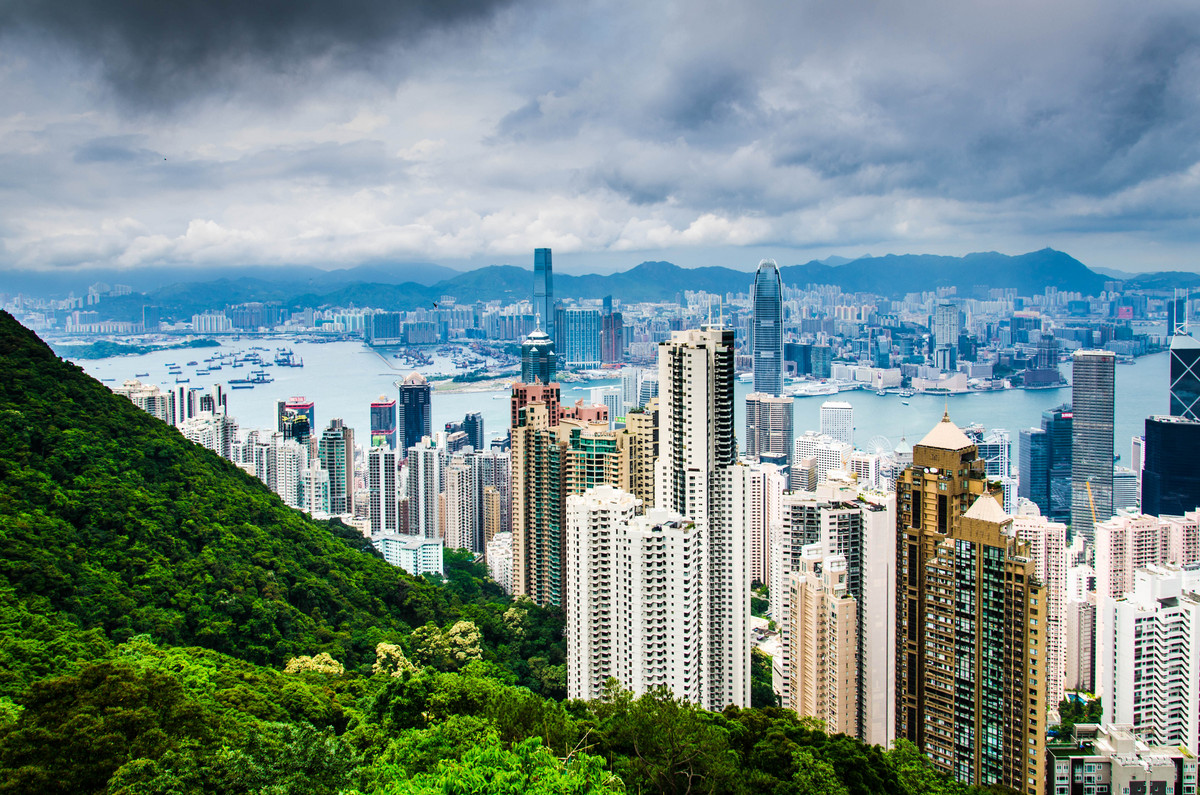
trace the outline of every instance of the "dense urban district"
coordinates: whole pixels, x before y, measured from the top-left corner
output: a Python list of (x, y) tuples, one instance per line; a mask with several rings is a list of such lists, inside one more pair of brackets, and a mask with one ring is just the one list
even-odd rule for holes
[[(1195, 795), (1200, 743), (1200, 467), (1200, 345), (1187, 328), (1196, 304), (1186, 279), (1105, 277), (1062, 253), (877, 258), (783, 267), (764, 259), (754, 273), (650, 263), (614, 276), (556, 277), (550, 249), (536, 249), (531, 271), (504, 266), (453, 276), (431, 265), (431, 283), (308, 279), (307, 286), (255, 278), (141, 288), (97, 281), (82, 295), (0, 295), (0, 792), (541, 793), (1024, 793), (1028, 795)], [(272, 399), (270, 428), (241, 428), (228, 398), (261, 396), (282, 368), (304, 368), (313, 383), (345, 375), (305, 363), (294, 346), (326, 341), (366, 346), (397, 373), (391, 394), (354, 396), (370, 409), (370, 427), (356, 430), (302, 395)], [(855, 406), (839, 393), (867, 390), (898, 404), (945, 394), (941, 419), (900, 444), (856, 438)], [(1160, 402), (1133, 440), (1115, 438), (1117, 367), (1154, 352), (1171, 359)], [(954, 421), (950, 395), (1061, 389), (1062, 398), (1018, 432)], [(503, 425), (486, 433), (483, 409), (434, 428), (434, 404), (452, 390), (503, 391)], [(71, 362), (167, 352), (179, 360), (102, 384)], [(797, 401), (820, 401), (819, 427), (797, 426)], [(586, 390), (572, 402), (565, 382)]]

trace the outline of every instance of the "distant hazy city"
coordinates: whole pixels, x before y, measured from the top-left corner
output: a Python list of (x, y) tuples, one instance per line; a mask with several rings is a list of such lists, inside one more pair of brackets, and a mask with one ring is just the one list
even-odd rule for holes
[[(661, 689), (708, 710), (751, 706), (753, 658), (769, 656), (769, 685), (779, 706), (873, 745), (912, 741), (936, 769), (965, 784), (1057, 795), (1195, 794), (1200, 738), (1200, 477), (1192, 463), (1200, 442), (1200, 344), (1188, 333), (1191, 293), (1093, 276), (1085, 289), (970, 287), (971, 276), (924, 292), (845, 290), (833, 283), (789, 283), (784, 270), (767, 258), (732, 291), (700, 290), (684, 270), (647, 264), (630, 273), (682, 277), (649, 286), (614, 276), (612, 295), (568, 295), (554, 275), (551, 249), (536, 249), (524, 294), (490, 300), (446, 280), (426, 304), (398, 310), (393, 287), (382, 306), (371, 306), (369, 287), (341, 288), (353, 301), (209, 300), (175, 289), (173, 299), (101, 282), (68, 297), (6, 296), (4, 307), (68, 357), (99, 373), (109, 388), (262, 481), (289, 506), (357, 529), (389, 563), (417, 575), (443, 575), (447, 550), (469, 551), (506, 593), (565, 612), (567, 697), (600, 700), (613, 680), (638, 695)], [(303, 358), (314, 342), (366, 349), (391, 376), (382, 395), (347, 393), (338, 407), (274, 390), (277, 374), (298, 371), (313, 388), (348, 377), (348, 364)], [(1151, 354), (1169, 356), (1169, 379), (1147, 384), (1132, 438), (1117, 437), (1117, 369)], [(967, 395), (1046, 391), (1038, 412), (1006, 427), (964, 419)], [(933, 395), (941, 420), (862, 438), (858, 425)], [(238, 406), (272, 418), (270, 427), (242, 427)], [(369, 427), (351, 427), (344, 416), (350, 403), (369, 411)], [(440, 400), (468, 409), (443, 423), (432, 421)], [(797, 404), (819, 403), (819, 423), (799, 425)], [(873, 418), (856, 417), (855, 394), (874, 394)]]

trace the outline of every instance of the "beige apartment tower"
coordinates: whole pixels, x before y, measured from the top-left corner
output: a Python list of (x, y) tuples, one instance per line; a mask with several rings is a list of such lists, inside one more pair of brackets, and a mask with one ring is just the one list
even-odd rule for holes
[(859, 736), (857, 701), (859, 672), (858, 655), (857, 603), (848, 592), (846, 559), (839, 555), (827, 555), (821, 543), (807, 546), (796, 571), (788, 576), (790, 614), (788, 618), (793, 634), (794, 662), (789, 672), (792, 708), (800, 715), (816, 717), (824, 721), (826, 733)]
[(997, 784), (1030, 795), (1038, 795), (1044, 789), (1045, 683), (1045, 596), (1026, 543), (1016, 539), (1011, 519), (989, 488), (975, 444), (946, 416), (914, 449), (913, 463), (897, 481), (897, 631), (896, 736), (915, 742), (937, 769), (964, 783), (982, 786)]

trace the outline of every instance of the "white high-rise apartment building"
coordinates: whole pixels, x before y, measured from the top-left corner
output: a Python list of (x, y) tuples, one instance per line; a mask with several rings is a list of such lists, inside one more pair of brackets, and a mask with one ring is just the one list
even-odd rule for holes
[(399, 452), (386, 445), (372, 447), (369, 451), (367, 459), (368, 513), (372, 534), (399, 532), (399, 471), (400, 461)]
[(445, 474), (448, 459), (444, 433), (438, 433), (436, 441), (426, 436), (419, 443), (409, 448), (405, 468), (405, 493), (408, 503), (408, 533), (430, 539), (440, 539), (444, 538), (438, 497), (444, 492)]
[(1113, 648), (1107, 639), (1113, 638), (1113, 603), (1133, 590), (1137, 571), (1153, 564), (1169, 564), (1187, 566), (1200, 562), (1200, 527), (1195, 511), (1183, 517), (1160, 518), (1119, 510), (1118, 514), (1094, 527), (1096, 583), (1096, 642), (1095, 665), (1096, 687), (1105, 698), (1105, 720), (1112, 720), (1109, 695), (1113, 691), (1116, 661)]
[(820, 433), (847, 445), (853, 445), (853, 408), (850, 403), (842, 401), (825, 401), (820, 408)]
[(315, 517), (323, 517), (329, 515), (330, 505), (330, 483), (329, 472), (321, 467), (320, 460), (313, 458), (301, 474), (301, 509)]
[(770, 563), (770, 541), (772, 528), (778, 526), (781, 520), (780, 510), (783, 493), (787, 488), (787, 478), (780, 466), (761, 463), (749, 466), (750, 498), (746, 505), (747, 519), (750, 526), (750, 535), (748, 541), (748, 553), (750, 561), (750, 577), (752, 582), (767, 583), (769, 579)]
[(746, 453), (748, 458), (784, 465), (789, 464), (794, 442), (793, 424), (794, 402), (793, 397), (778, 397), (762, 393), (752, 393), (746, 396), (746, 432), (747, 436)]
[(184, 437), (195, 443), (199, 444), (225, 458), (232, 459), (232, 445), (237, 432), (237, 425), (235, 421), (223, 413), (217, 413), (202, 411), (180, 423), (179, 430)]
[[(823, 483), (827, 480), (829, 471), (846, 471), (854, 451), (851, 445), (820, 433), (808, 431), (795, 439), (792, 462), (810, 458), (815, 459), (817, 466), (817, 484)], [(798, 472), (792, 480), (793, 491), (800, 487)]]
[(710, 326), (699, 330), (674, 331), (670, 340), (659, 345), (659, 456), (656, 466), (655, 505), (694, 521), (703, 555), (700, 568), (702, 586), (699, 600), (704, 624), (703, 651), (700, 657), (700, 697), (693, 700), (710, 709), (749, 704), (749, 646), (748, 639), (750, 562), (747, 555), (751, 531), (747, 506), (752, 491), (748, 467), (736, 465), (737, 447), (734, 429), (734, 330)]
[(704, 597), (704, 530), (701, 525), (664, 509), (651, 508), (642, 516), (634, 515), (639, 502), (632, 495), (604, 484), (567, 498), (567, 579), (568, 697), (594, 700), (603, 694), (604, 683), (612, 677), (639, 696), (656, 687), (667, 687), (677, 698), (705, 704), (709, 691), (704, 662), (709, 643)]
[(509, 531), (496, 534), (488, 544), (486, 550), (486, 560), (490, 576), (496, 582), (508, 593), (512, 593), (512, 560), (513, 556), (512, 541), (512, 536)]
[(624, 406), (620, 414), (624, 414), (627, 409), (643, 406), (640, 396), (643, 372), (642, 368), (630, 367), (621, 368), (621, 395)]
[(1064, 696), (1064, 683), (1066, 660), (1065, 600), (1066, 596), (1066, 524), (1051, 521), (1040, 515), (1036, 505), (1028, 501), (1022, 501), (1023, 512), (1013, 517), (1013, 529), (1017, 537), (1029, 543), (1029, 554), (1033, 559), (1037, 576), (1044, 586), (1043, 593), (1046, 602), (1044, 640), (1042, 647), (1045, 651), (1044, 663), (1046, 682), (1045, 690), (1048, 707), (1056, 707)]
[(1106, 633), (1097, 639), (1098, 649), (1112, 649), (1113, 673), (1105, 685), (1104, 704), (1114, 723), (1131, 725), (1138, 736), (1147, 743), (1180, 746), (1193, 756), (1200, 754), (1200, 584), (1200, 566), (1181, 567), (1152, 564), (1135, 572), (1133, 590), (1122, 598), (1108, 602)]
[(151, 384), (144, 384), (137, 379), (125, 380), (123, 385), (112, 389), (115, 394), (123, 395), (144, 411), (169, 424), (176, 424), (175, 397), (174, 390), (161, 391), (157, 385)]
[(293, 439), (284, 439), (281, 433), (273, 433), (271, 439), (271, 448), (273, 464), (270, 468), (273, 473), (275, 482), (274, 489), (286, 504), (292, 507), (302, 509), (305, 505), (302, 486), (303, 471), (308, 468), (308, 448)]
[(474, 469), (464, 456), (456, 455), (445, 470), (445, 515), (444, 538), (446, 547), (452, 549), (465, 549), (474, 552), (483, 552), (479, 531), (478, 511), (479, 505)]

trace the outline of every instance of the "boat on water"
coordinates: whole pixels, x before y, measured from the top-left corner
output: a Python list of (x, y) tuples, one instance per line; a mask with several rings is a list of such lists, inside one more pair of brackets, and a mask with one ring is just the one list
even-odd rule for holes
[(227, 382), (231, 387), (238, 388), (245, 386), (249, 386), (272, 383), (274, 379), (265, 373), (260, 371), (251, 373), (250, 378), (235, 379), (231, 379)]
[(188, 366), (194, 366), (198, 365), (198, 361), (190, 361), (185, 364)]
[(231, 389), (253, 389), (256, 384), (250, 383), (239, 383), (235, 384), (230, 384)]
[(113, 382), (117, 379), (113, 378), (101, 378), (100, 380), (103, 382)]
[(882, 389), (880, 389), (876, 391), (877, 396), (886, 396), (886, 390)]
[(176, 378), (175, 381), (177, 384), (182, 383), (188, 383), (190, 382), (190, 378)]
[(148, 372), (144, 373), (135, 373), (135, 377), (138, 378), (146, 377), (150, 376)]

